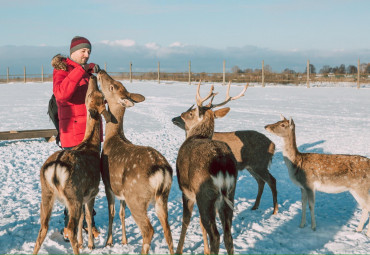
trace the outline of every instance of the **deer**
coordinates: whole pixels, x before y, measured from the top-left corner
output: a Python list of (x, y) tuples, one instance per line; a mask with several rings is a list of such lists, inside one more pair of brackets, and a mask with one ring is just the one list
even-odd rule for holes
[(171, 232), (168, 220), (168, 211), (167, 206), (168, 198), (172, 183), (173, 170), (163, 155), (152, 147), (136, 145), (132, 144), (125, 136), (123, 128), (123, 119), (126, 108), (132, 107), (136, 103), (144, 102), (145, 97), (140, 94), (128, 92), (121, 82), (114, 80), (103, 70), (98, 73), (98, 79), (108, 105), (108, 110), (111, 115), (111, 122), (106, 124), (106, 134), (102, 154), (102, 177), (108, 202), (109, 220), (108, 237), (105, 245), (110, 247), (113, 243), (112, 236), (112, 225), (115, 214), (115, 198), (120, 199), (120, 209), (119, 214), (122, 226), (122, 244), (127, 244), (125, 225), (125, 209), (127, 205), (133, 217), (141, 232), (143, 242), (141, 253), (146, 255), (149, 251), (154, 231), (147, 215), (148, 206), (154, 203), (155, 211), (163, 228), (165, 238), (167, 242), (170, 253), (173, 254), (173, 244)]
[[(214, 132), (212, 139), (218, 141), (226, 142), (231, 149), (237, 161), (237, 166), (238, 171), (243, 171), (245, 168), (249, 172), (256, 181), (258, 185), (258, 193), (254, 204), (250, 210), (256, 210), (259, 208), (260, 202), (264, 189), (265, 183), (267, 183), (271, 189), (273, 200), (273, 216), (278, 213), (277, 191), (276, 184), (276, 180), (269, 171), (269, 166), (275, 151), (275, 144), (262, 133), (252, 130), (239, 130), (232, 132)], [(172, 119), (173, 124), (185, 130), (185, 124), (180, 115)], [(191, 106), (187, 111), (192, 110), (193, 106)], [(227, 85), (230, 86), (231, 82)]]
[[(222, 223), (224, 235), (224, 242), (228, 254), (234, 254), (233, 239), (231, 233), (235, 190), (237, 177), (236, 160), (230, 148), (225, 142), (212, 140), (214, 129), (215, 119), (224, 117), (229, 112), (230, 108), (213, 109), (224, 105), (230, 101), (235, 100), (243, 96), (247, 88), (247, 85), (238, 96), (230, 97), (229, 92), (230, 86), (228, 86), (226, 99), (222, 103), (203, 106), (203, 102), (216, 95), (213, 91), (213, 85), (208, 95), (203, 98), (200, 95), (200, 82), (197, 88), (195, 108), (182, 113), (181, 117), (185, 124), (186, 139), (179, 149), (178, 156), (176, 162), (176, 169), (179, 186), (182, 192), (183, 208), (183, 216), (181, 234), (176, 253), (182, 255), (187, 228), (190, 222), (194, 204), (196, 202), (199, 210), (200, 218), (200, 224), (202, 231), (205, 254), (219, 254), (220, 236), (216, 224), (216, 214), (218, 214)], [(207, 236), (209, 237), (210, 248), (209, 246)]]
[[(368, 214), (370, 210), (370, 159), (359, 155), (331, 154), (305, 153), (299, 152), (296, 142), (295, 128), (295, 124), (292, 118), (288, 119), (281, 115), (281, 120), (273, 124), (264, 126), (267, 131), (282, 138), (284, 143), (283, 152), (284, 161), (288, 169), (290, 180), (301, 189), (302, 199), (302, 215), (300, 227), (303, 228), (306, 222), (306, 214), (307, 200), (310, 211), (312, 230), (316, 230), (315, 211), (315, 191), (330, 193), (339, 193), (349, 191), (362, 208), (362, 215), (356, 231), (361, 232), (368, 218)], [(370, 237), (370, 226), (367, 231), (367, 236)]]
[(92, 231), (92, 212), (96, 196), (99, 190), (100, 174), (100, 148), (101, 140), (100, 136), (102, 121), (100, 115), (102, 113), (107, 121), (109, 118), (105, 106), (103, 95), (98, 89), (97, 84), (97, 80), (95, 76), (91, 76), (88, 86), (85, 102), (87, 113), (87, 121), (85, 134), (82, 142), (71, 150), (59, 150), (52, 154), (43, 164), (40, 171), (41, 193), (40, 221), (41, 225), (34, 249), (33, 254), (37, 254), (46, 236), (48, 229), (53, 206), (56, 199), (63, 203), (67, 207), (69, 214), (69, 221), (67, 227), (67, 232), (74, 254), (79, 254), (79, 248), (82, 248), (83, 241), (82, 237), (83, 213), (82, 207), (85, 206), (86, 220), (88, 227), (88, 248), (92, 250), (94, 247), (94, 243)]

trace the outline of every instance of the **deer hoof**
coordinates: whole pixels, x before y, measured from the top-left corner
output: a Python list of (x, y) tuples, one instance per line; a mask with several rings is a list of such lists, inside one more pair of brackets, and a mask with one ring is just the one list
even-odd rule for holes
[(81, 249), (83, 248), (83, 243), (78, 243), (77, 246), (80, 250)]
[(94, 244), (92, 245), (88, 245), (88, 248), (91, 250), (95, 249), (95, 245)]
[(113, 242), (107, 242), (105, 246), (113, 247), (111, 246), (113, 246)]
[(253, 210), (257, 210), (258, 208), (259, 207), (255, 205), (250, 209)]

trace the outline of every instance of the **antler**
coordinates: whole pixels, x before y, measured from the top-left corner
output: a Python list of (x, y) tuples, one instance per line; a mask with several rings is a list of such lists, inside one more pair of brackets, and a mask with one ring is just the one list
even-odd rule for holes
[(229, 93), (231, 84), (231, 80), (228, 84), (227, 93), (226, 92), (226, 97), (225, 101), (218, 104), (212, 104), (213, 98), (212, 99), (210, 103), (206, 106), (209, 106), (209, 108), (213, 108), (225, 105), (227, 103), (230, 101), (235, 100), (243, 96), (249, 85), (250, 84), (245, 85), (244, 88), (239, 95), (232, 97), (230, 97)]
[(200, 87), (201, 81), (199, 81), (197, 89), (196, 100), (197, 105), (200, 107), (202, 107), (203, 102), (204, 102), (210, 98), (212, 96), (214, 96), (218, 93), (213, 93), (214, 87), (212, 84), (209, 94), (206, 97), (202, 98), (200, 96)]

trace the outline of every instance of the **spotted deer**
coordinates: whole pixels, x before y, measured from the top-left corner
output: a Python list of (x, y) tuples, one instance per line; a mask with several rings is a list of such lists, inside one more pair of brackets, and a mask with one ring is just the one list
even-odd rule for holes
[(164, 231), (164, 235), (168, 245), (170, 253), (173, 254), (173, 243), (168, 218), (167, 202), (172, 183), (173, 170), (163, 155), (153, 148), (145, 146), (134, 145), (125, 137), (123, 127), (123, 119), (126, 108), (134, 106), (135, 103), (143, 102), (146, 98), (142, 95), (128, 92), (124, 86), (119, 82), (114, 80), (103, 70), (98, 73), (98, 78), (106, 100), (107, 100), (112, 120), (106, 126), (106, 134), (102, 154), (102, 177), (105, 187), (106, 194), (108, 202), (109, 216), (109, 223), (108, 236), (106, 245), (112, 245), (112, 225), (115, 214), (115, 196), (120, 200), (120, 210), (119, 214), (122, 226), (122, 245), (127, 243), (125, 227), (125, 208), (127, 204), (136, 223), (140, 229), (143, 240), (143, 244), (141, 253), (146, 254), (149, 252), (150, 246), (154, 231), (147, 215), (148, 207), (150, 203), (154, 203), (156, 212)]
[[(236, 166), (239, 171), (246, 169), (258, 183), (258, 193), (254, 204), (252, 210), (258, 209), (259, 207), (265, 184), (266, 182), (271, 189), (273, 201), (273, 214), (278, 214), (278, 209), (276, 180), (269, 171), (269, 166), (275, 151), (275, 144), (263, 134), (253, 130), (240, 130), (232, 132), (214, 132), (212, 139), (218, 141), (226, 142), (231, 149), (237, 161), (237, 165)], [(185, 130), (185, 124), (181, 116), (179, 116), (172, 119), (172, 123), (184, 130)], [(194, 107), (192, 106), (188, 111)]]
[[(226, 100), (220, 104), (203, 106), (204, 102), (215, 95), (212, 87), (208, 95), (204, 98), (200, 98), (200, 82), (197, 87), (196, 102), (196, 107), (181, 114), (181, 117), (185, 123), (186, 139), (179, 149), (176, 165), (177, 176), (179, 185), (182, 192), (183, 206), (183, 217), (181, 234), (176, 253), (182, 254), (187, 228), (190, 222), (192, 212), (195, 201), (199, 209), (201, 227), (203, 236), (205, 254), (219, 254), (220, 236), (216, 224), (216, 214), (218, 213), (221, 220), (224, 233), (224, 241), (228, 254), (234, 254), (233, 239), (231, 234), (233, 211), (233, 205), (237, 175), (236, 160), (229, 146), (224, 142), (212, 140), (215, 118), (220, 118), (225, 116), (229, 112), (230, 108), (224, 108), (213, 111), (214, 108), (224, 105), (228, 102), (243, 96), (247, 86), (238, 96), (232, 97), (229, 96), (230, 85), (228, 87)], [(209, 249), (207, 236), (208, 234), (210, 245)]]
[[(288, 120), (281, 115), (281, 121), (265, 126), (265, 129), (275, 135), (282, 137), (284, 142), (283, 154), (285, 163), (288, 169), (290, 180), (301, 189), (302, 197), (302, 215), (300, 227), (305, 227), (307, 200), (309, 206), (311, 217), (311, 227), (314, 231), (316, 227), (315, 215), (314, 211), (315, 205), (315, 190), (327, 193), (339, 193), (349, 191), (360, 205), (362, 209), (362, 215), (356, 231), (362, 231), (364, 225), (368, 218), (368, 214), (370, 210), (370, 159), (362, 156), (354, 155), (327, 154), (307, 153), (303, 153), (299, 152), (296, 144), (295, 125), (293, 119)], [(370, 227), (368, 227), (367, 236), (370, 237)]]
[(55, 199), (59, 200), (67, 207), (69, 215), (69, 221), (67, 227), (67, 232), (74, 254), (78, 254), (83, 242), (82, 235), (83, 213), (82, 206), (85, 206), (86, 220), (88, 227), (88, 248), (93, 250), (94, 244), (92, 230), (92, 212), (96, 195), (98, 194), (98, 188), (100, 180), (100, 148), (101, 140), (100, 136), (101, 126), (101, 119), (100, 114), (104, 115), (106, 119), (109, 119), (105, 108), (104, 99), (102, 93), (98, 90), (96, 76), (91, 76), (89, 83), (85, 101), (87, 112), (87, 124), (84, 138), (80, 145), (76, 146), (71, 150), (61, 150), (54, 153), (47, 159), (41, 168), (40, 173), (41, 189), (40, 230), (36, 242), (33, 253), (37, 254), (46, 236), (48, 230), (50, 218)]

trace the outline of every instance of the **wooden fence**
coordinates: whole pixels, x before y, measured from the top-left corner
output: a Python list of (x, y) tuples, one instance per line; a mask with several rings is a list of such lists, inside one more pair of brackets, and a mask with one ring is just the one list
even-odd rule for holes
[[(260, 83), (264, 87), (266, 83), (283, 84), (297, 84), (295, 85), (305, 84), (308, 88), (312, 82), (329, 82), (333, 83), (338, 82), (356, 82), (359, 89), (361, 83), (370, 83), (370, 75), (368, 74), (360, 73), (360, 61), (358, 61), (358, 74), (314, 74), (310, 73), (310, 63), (308, 59), (307, 64), (307, 71), (304, 73), (277, 73), (266, 71), (264, 61), (262, 61), (261, 69), (252, 73), (226, 72), (226, 62), (223, 61), (223, 73), (205, 73), (207, 72), (196, 73), (191, 71), (191, 63), (189, 60), (189, 69), (185, 72), (162, 72), (160, 69), (160, 62), (158, 62), (158, 67), (156, 72), (134, 72), (132, 62), (129, 63), (129, 72), (108, 72), (112, 77), (116, 79), (128, 80), (132, 83), (132, 80), (157, 80), (158, 82), (166, 80), (179, 81), (191, 83), (201, 80), (207, 82), (221, 82), (224, 84), (228, 81), (239, 83)], [(52, 81), (52, 74), (45, 74), (41, 66), (41, 74), (28, 74), (26, 70), (25, 66), (23, 74), (11, 74), (8, 67), (6, 75), (0, 75), (0, 83), (19, 82), (39, 82)]]

